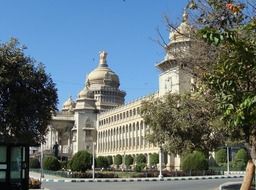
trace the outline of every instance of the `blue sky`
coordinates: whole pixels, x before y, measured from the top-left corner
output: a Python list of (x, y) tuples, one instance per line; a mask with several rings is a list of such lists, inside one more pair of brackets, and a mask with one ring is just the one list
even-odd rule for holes
[(6, 42), (12, 37), (18, 38), (20, 42), (28, 47), (26, 54), (34, 58), (45, 65), (47, 73), (50, 73), (55, 83), (58, 90), (59, 102), (59, 108), (61, 108), (64, 101), (70, 96), (75, 100), (78, 94), (83, 88), (86, 75), (90, 73), (98, 64), (98, 55), (99, 51), (104, 50), (108, 52), (108, 64), (111, 69), (119, 75), (121, 85), (120, 88), (127, 92), (126, 99), (126, 103), (142, 96), (147, 95), (158, 90), (158, 79), (159, 71), (155, 68), (155, 64), (163, 59), (164, 55), (164, 51), (157, 43), (151, 40), (159, 38), (157, 31), (157, 27), (168, 42), (168, 33), (163, 16), (168, 16), (172, 23), (176, 24), (180, 22), (182, 13), (188, 0), (72, 0), (0, 0), (1, 4), (0, 19), (0, 42)]

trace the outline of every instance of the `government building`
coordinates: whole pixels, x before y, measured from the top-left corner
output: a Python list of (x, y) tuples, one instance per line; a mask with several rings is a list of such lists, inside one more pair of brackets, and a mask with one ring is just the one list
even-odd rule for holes
[[(146, 134), (150, 132), (149, 126), (145, 125), (143, 119), (140, 115), (140, 108), (143, 100), (146, 100), (149, 96), (140, 98), (130, 103), (125, 104), (125, 92), (119, 88), (120, 82), (118, 75), (110, 69), (111, 63), (107, 63), (107, 53), (103, 51), (99, 55), (99, 61), (98, 65), (87, 77), (84, 86), (77, 96), (74, 102), (70, 96), (64, 104), (62, 110), (57, 113), (52, 119), (46, 139), (46, 142), (43, 147), (45, 153), (51, 152), (55, 143), (59, 143), (59, 155), (70, 158), (77, 152), (81, 150), (85, 150), (92, 152), (93, 146), (95, 146), (96, 152), (96, 156), (114, 156), (118, 154), (123, 156), (130, 155), (134, 157), (139, 154), (145, 154), (149, 167), (149, 156), (153, 153), (160, 154), (160, 148), (148, 142), (145, 138)], [(182, 21), (177, 29), (171, 31), (169, 37), (170, 41), (166, 48), (166, 56), (155, 66), (160, 70), (159, 79), (159, 90), (150, 96), (160, 97), (169, 92), (174, 93), (182, 93), (191, 91), (193, 87), (193, 79), (191, 75), (180, 68), (175, 57), (175, 52), (181, 49), (186, 51), (192, 42), (190, 35), (192, 28), (188, 22), (188, 15), (184, 12)], [(170, 155), (166, 153), (161, 153), (163, 158), (164, 167), (169, 170), (180, 170), (180, 159), (178, 155)]]

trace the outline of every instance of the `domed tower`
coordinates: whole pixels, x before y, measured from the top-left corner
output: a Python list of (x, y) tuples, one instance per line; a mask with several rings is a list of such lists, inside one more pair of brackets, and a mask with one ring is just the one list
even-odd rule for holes
[(73, 111), (75, 107), (75, 103), (72, 99), (71, 96), (70, 96), (67, 101), (65, 101), (63, 105), (62, 112), (73, 112)]
[(86, 88), (92, 93), (94, 98), (96, 102), (95, 103), (98, 110), (101, 111), (113, 108), (118, 106), (124, 104), (124, 98), (126, 94), (125, 92), (119, 89), (120, 84), (118, 75), (113, 71), (109, 68), (106, 60), (107, 56), (107, 54), (105, 51), (101, 51), (99, 57), (99, 62), (98, 67), (91, 72), (88, 76), (86, 82)]
[(188, 19), (188, 15), (186, 11), (184, 11), (183, 16), (182, 22), (176, 29), (172, 29), (169, 36), (170, 41), (166, 48), (166, 54), (164, 60), (155, 66), (160, 70), (159, 83), (159, 95), (163, 95), (169, 92), (174, 93), (181, 93), (190, 92), (192, 88), (191, 83), (193, 80), (191, 74), (182, 69), (187, 63), (183, 63), (186, 57), (192, 42), (194, 41), (191, 38), (192, 33), (193, 29), (189, 23)]

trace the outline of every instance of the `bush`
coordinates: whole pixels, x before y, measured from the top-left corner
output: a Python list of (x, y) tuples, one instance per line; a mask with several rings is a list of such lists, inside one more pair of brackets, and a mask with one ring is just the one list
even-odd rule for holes
[(118, 166), (122, 164), (122, 156), (119, 154), (117, 154), (114, 158), (114, 164)]
[(44, 158), (43, 163), (43, 168), (47, 170), (57, 171), (58, 170), (62, 167), (61, 166), (59, 162), (56, 157), (50, 156), (52, 157), (48, 157)]
[(183, 171), (200, 170), (207, 170), (208, 168), (208, 162), (205, 157), (205, 156), (202, 152), (196, 151), (192, 152), (194, 153), (190, 153), (185, 156), (182, 161), (182, 169)]
[(159, 162), (159, 155), (156, 153), (152, 153), (154, 154), (150, 154), (149, 161), (151, 166), (154, 166), (158, 164)]
[(62, 161), (60, 162), (61, 168), (62, 170), (62, 168), (67, 169), (68, 163), (68, 161)]
[(72, 171), (79, 171), (84, 172), (88, 169), (91, 168), (92, 162), (92, 155), (86, 151), (78, 151), (73, 157), (69, 163), (69, 166)]
[(241, 148), (243, 149), (239, 149), (235, 156), (235, 160), (240, 160), (246, 162), (247, 162), (249, 158), (248, 159), (248, 155), (245, 149)]
[(98, 156), (96, 159), (96, 167), (101, 168), (107, 168), (109, 166), (107, 158), (102, 156)]
[(126, 167), (128, 167), (133, 164), (134, 159), (133, 158), (131, 155), (125, 155), (125, 163)]
[(146, 163), (146, 159), (145, 155), (142, 154), (138, 154), (140, 155), (137, 155), (135, 159), (136, 163), (136, 164), (140, 164), (144, 163), (145, 164)]
[(134, 169), (136, 172), (140, 172), (145, 168), (146, 164), (144, 163), (139, 163), (138, 165), (137, 163)]
[(109, 167), (110, 166), (113, 164), (113, 160), (112, 156), (108, 156), (106, 157), (107, 159)]
[(29, 167), (32, 168), (40, 168), (40, 163), (38, 159), (36, 158), (30, 158), (29, 161)]
[(227, 153), (226, 149), (221, 149), (217, 151), (215, 155), (215, 159), (218, 165), (222, 165), (226, 163), (227, 163)]
[(248, 155), (246, 151), (244, 149), (240, 149), (235, 155), (235, 158), (233, 162), (232, 163), (232, 168), (235, 170), (245, 170), (248, 159)]

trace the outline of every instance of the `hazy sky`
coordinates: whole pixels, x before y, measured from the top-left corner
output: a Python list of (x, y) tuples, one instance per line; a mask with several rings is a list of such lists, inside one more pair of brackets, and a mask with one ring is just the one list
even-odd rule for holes
[(12, 37), (18, 38), (20, 42), (28, 47), (25, 54), (29, 55), (45, 65), (47, 73), (50, 73), (58, 89), (59, 101), (59, 108), (61, 108), (66, 99), (70, 96), (75, 100), (79, 92), (83, 89), (86, 75), (90, 73), (98, 64), (98, 55), (99, 51), (104, 50), (108, 52), (108, 56), (107, 61), (110, 68), (119, 75), (122, 90), (126, 91), (126, 103), (137, 98), (154, 92), (158, 90), (158, 79), (159, 71), (155, 68), (155, 64), (161, 61), (164, 57), (164, 50), (153, 39), (159, 38), (157, 31), (158, 27), (166, 41), (168, 41), (168, 33), (164, 19), (164, 16), (168, 16), (172, 23), (176, 24), (180, 22), (182, 13), (188, 0), (0, 0), (1, 9), (0, 14), (0, 42), (6, 42)]

